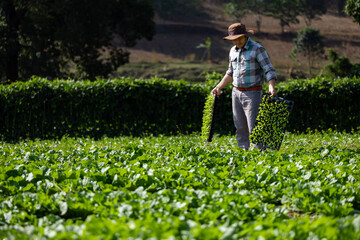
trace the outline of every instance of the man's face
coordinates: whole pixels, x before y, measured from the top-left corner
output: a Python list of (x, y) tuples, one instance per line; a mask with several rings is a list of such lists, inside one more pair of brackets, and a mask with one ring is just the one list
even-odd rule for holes
[(246, 36), (242, 36), (234, 40), (232, 40), (233, 44), (237, 46), (237, 47), (241, 49), (242, 48), (245, 46), (247, 39), (247, 37)]

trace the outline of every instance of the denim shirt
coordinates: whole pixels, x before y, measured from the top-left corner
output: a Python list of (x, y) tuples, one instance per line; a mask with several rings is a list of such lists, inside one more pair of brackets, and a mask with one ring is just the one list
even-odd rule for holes
[(235, 87), (248, 88), (254, 86), (262, 85), (264, 81), (264, 74), (267, 81), (273, 79), (277, 79), (276, 73), (271, 63), (268, 55), (264, 47), (258, 43), (248, 38), (248, 40), (244, 47), (240, 49), (235, 46), (232, 47), (229, 54), (229, 68), (225, 73), (233, 77), (233, 84)]

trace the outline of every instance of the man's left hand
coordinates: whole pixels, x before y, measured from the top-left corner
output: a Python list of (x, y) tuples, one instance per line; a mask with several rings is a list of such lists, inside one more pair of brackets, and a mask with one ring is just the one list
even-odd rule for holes
[(269, 91), (270, 97), (272, 97), (276, 96), (275, 85), (275, 79), (271, 79), (269, 82)]

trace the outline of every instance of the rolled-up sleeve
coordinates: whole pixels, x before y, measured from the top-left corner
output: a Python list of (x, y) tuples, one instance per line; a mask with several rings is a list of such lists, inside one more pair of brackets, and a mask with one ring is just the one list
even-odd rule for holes
[(269, 81), (272, 79), (277, 79), (277, 76), (275, 70), (270, 61), (270, 59), (265, 49), (266, 48), (261, 47), (257, 49), (257, 53), (256, 58), (260, 66), (263, 70), (264, 71), (266, 80)]

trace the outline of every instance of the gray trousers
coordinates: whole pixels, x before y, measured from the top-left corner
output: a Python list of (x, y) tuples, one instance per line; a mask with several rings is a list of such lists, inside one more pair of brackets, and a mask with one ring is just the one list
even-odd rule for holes
[[(251, 132), (254, 127), (256, 118), (258, 114), (259, 108), (262, 98), (263, 92), (262, 90), (248, 91), (240, 91), (233, 87), (232, 96), (232, 104), (233, 118), (236, 129), (236, 139), (239, 147), (246, 150), (250, 148), (249, 136)], [(255, 145), (256, 149), (260, 147)]]

